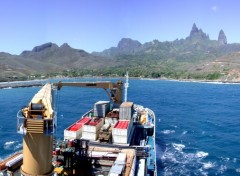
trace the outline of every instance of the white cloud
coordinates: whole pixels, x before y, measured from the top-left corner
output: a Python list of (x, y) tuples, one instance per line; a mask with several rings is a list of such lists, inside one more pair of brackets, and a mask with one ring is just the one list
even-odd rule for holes
[(218, 11), (219, 7), (218, 9), (218, 6), (214, 6), (210, 9), (215, 12)]

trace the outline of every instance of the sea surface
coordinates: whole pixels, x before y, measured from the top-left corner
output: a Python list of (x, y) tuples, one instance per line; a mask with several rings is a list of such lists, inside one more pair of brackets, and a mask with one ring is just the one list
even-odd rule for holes
[[(148, 107), (154, 111), (156, 116), (156, 136), (157, 158), (157, 167), (159, 176), (202, 175), (220, 175), (229, 176), (240, 175), (240, 84), (222, 84), (172, 81), (153, 80), (129, 79), (130, 86), (128, 93), (128, 100)], [(16, 126), (17, 122), (16, 115), (19, 110), (28, 104), (33, 96), (41, 88), (37, 87), (23, 88), (6, 89), (0, 90), (0, 160), (21, 149), (22, 147), (22, 136), (16, 133)], [(58, 138), (63, 137), (63, 129), (73, 123), (87, 110), (93, 108), (93, 104), (99, 100), (107, 100), (108, 98), (103, 89), (92, 89), (63, 87), (61, 91), (55, 97), (58, 114), (58, 128), (56, 136)], [(88, 78), (90, 79), (77, 79), (80, 81), (102, 81), (107, 79)], [(116, 81), (116, 79), (110, 79), (110, 81)], [(76, 79), (71, 80), (76, 82)]]

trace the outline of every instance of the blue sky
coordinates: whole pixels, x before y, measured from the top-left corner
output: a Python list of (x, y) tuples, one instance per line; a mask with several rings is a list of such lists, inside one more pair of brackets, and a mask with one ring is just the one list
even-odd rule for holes
[(189, 34), (193, 24), (194, 23), (211, 37), (209, 39), (217, 39), (220, 29), (223, 29), (227, 37), (229, 43), (240, 43), (240, 11), (239, 9), (240, 1), (236, 0), (30, 0), (6, 0), (8, 1), (0, 0), (0, 51), (7, 52), (13, 54), (19, 54), (24, 50), (30, 50), (35, 46), (48, 42), (52, 42), (61, 45), (66, 42), (73, 48), (83, 49), (89, 52), (96, 51), (100, 51), (116, 45), (122, 37), (138, 40), (142, 43), (151, 41), (157, 39), (160, 41), (172, 41), (178, 38), (186, 38)]

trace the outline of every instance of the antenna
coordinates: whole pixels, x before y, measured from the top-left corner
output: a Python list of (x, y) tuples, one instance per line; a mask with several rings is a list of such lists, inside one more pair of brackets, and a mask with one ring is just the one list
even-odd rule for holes
[(126, 83), (124, 85), (125, 89), (124, 94), (124, 102), (127, 102), (127, 95), (129, 84), (128, 80), (129, 80), (128, 72), (127, 70), (125, 77), (126, 75)]

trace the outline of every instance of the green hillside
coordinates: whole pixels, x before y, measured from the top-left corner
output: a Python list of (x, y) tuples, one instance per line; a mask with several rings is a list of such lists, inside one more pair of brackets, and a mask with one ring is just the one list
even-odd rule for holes
[(19, 55), (13, 55), (2, 52), (0, 54), (0, 81), (22, 80), (32, 78), (32, 79), (56, 76), (101, 76), (123, 76), (128, 69), (130, 76), (139, 77), (169, 78), (176, 79), (190, 79), (213, 80), (232, 81), (236, 82), (240, 81), (239, 67), (240, 61), (240, 44), (228, 44), (226, 35), (220, 29), (218, 40), (211, 40), (207, 34), (205, 33), (194, 24), (190, 32), (189, 36), (184, 39), (177, 39), (173, 41), (162, 42), (155, 40), (142, 44), (139, 41), (126, 38), (121, 39), (116, 47), (112, 47), (101, 52), (86, 53), (84, 50), (72, 48), (66, 43), (61, 46), (52, 43), (48, 43), (35, 47), (29, 51), (24, 51)]

